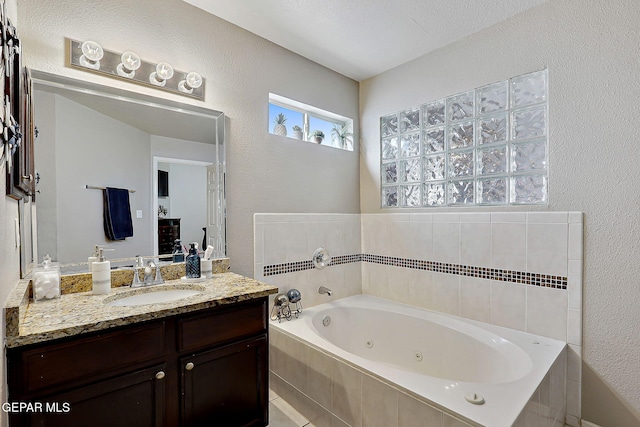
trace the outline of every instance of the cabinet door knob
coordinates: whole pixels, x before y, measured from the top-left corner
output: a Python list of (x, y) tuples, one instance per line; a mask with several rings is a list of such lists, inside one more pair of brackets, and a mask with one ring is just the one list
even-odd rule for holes
[(165, 376), (165, 375), (164, 371), (160, 371), (156, 373), (156, 376), (155, 374), (156, 379), (160, 380), (164, 378)]
[(189, 362), (185, 365), (185, 369), (189, 371), (193, 369), (194, 368), (194, 364), (193, 362)]

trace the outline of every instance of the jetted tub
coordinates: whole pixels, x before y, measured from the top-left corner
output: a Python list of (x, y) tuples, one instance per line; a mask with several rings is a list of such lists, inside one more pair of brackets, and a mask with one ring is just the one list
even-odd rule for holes
[[(418, 308), (366, 295), (356, 295), (303, 310), (299, 319), (271, 323), (272, 328), (290, 335), (359, 369), (381, 379), (393, 387), (398, 387), (428, 403), (476, 425), (492, 427), (512, 426), (518, 420), (524, 409), (565, 348), (565, 342)], [(564, 390), (556, 390), (555, 395), (564, 399)]]

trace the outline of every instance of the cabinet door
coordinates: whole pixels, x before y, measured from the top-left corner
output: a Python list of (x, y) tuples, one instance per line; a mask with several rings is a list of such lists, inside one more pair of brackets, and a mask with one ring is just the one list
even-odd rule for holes
[(58, 427), (113, 427), (140, 426), (161, 427), (165, 425), (164, 415), (165, 381), (165, 365), (160, 365), (104, 381), (38, 400), (42, 402), (42, 411), (21, 415), (11, 419), (11, 425)]
[(267, 335), (263, 334), (256, 338), (246, 340), (181, 359), (182, 385), (182, 417), (184, 426), (223, 426), (227, 427), (244, 426), (266, 426), (268, 422), (267, 395), (268, 391), (267, 346)]

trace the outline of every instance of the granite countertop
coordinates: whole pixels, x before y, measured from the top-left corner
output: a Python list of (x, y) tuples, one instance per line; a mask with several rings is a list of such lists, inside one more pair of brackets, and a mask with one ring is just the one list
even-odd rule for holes
[[(88, 291), (63, 294), (59, 299), (37, 302), (30, 299), (30, 280), (21, 280), (11, 294), (5, 307), (6, 325), (6, 346), (10, 348), (101, 330), (208, 308), (263, 297), (277, 293), (278, 288), (234, 273), (213, 274), (213, 278), (197, 283), (183, 283), (180, 279), (167, 281), (163, 284), (139, 288), (122, 287), (112, 288), (112, 293), (105, 295), (95, 295)], [(193, 289), (201, 291), (196, 295), (168, 302), (131, 306), (110, 306), (105, 303), (123, 296), (167, 289)]]

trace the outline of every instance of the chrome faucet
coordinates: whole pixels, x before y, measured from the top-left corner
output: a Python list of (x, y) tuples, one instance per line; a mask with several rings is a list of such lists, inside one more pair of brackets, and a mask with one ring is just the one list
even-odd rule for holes
[[(140, 287), (159, 284), (165, 283), (162, 277), (160, 268), (153, 260), (149, 260), (144, 268), (144, 272), (143, 281), (140, 281), (138, 272), (137, 267), (144, 265), (142, 261), (141, 257), (137, 257), (134, 269), (133, 281), (130, 287)], [(154, 268), (155, 270), (155, 275), (152, 274)]]
[(326, 294), (329, 296), (333, 295), (331, 289), (328, 288), (324, 286), (320, 286), (319, 288), (318, 286), (318, 293), (321, 294)]

